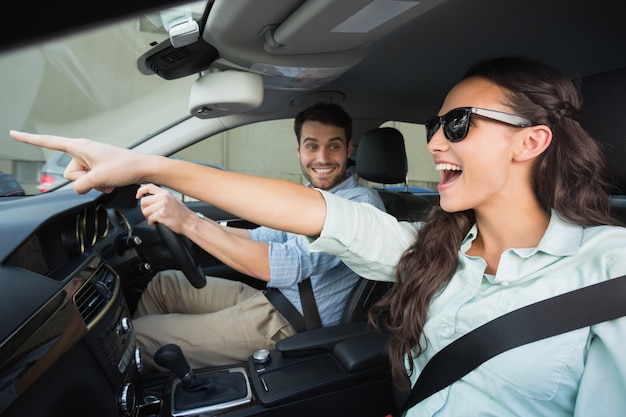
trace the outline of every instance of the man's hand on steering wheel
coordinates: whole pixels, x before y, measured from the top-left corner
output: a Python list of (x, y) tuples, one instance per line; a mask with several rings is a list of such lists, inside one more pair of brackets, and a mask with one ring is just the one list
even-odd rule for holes
[(175, 198), (172, 193), (153, 184), (146, 184), (139, 188), (136, 195), (140, 202), (141, 209), (149, 224), (155, 226), (159, 235), (181, 270), (192, 285), (197, 288), (202, 288), (206, 283), (206, 278), (200, 266), (196, 264), (191, 251), (191, 241), (181, 234), (182, 230), (182, 224), (192, 213), (182, 202)]

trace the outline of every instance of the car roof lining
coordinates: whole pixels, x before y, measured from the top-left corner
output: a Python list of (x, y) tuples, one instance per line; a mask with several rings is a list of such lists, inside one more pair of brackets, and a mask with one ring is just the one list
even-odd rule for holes
[[(421, 123), (437, 110), (447, 91), (459, 78), (464, 70), (477, 59), (507, 53), (527, 55), (557, 66), (573, 77), (580, 77), (609, 69), (626, 67), (626, 54), (621, 53), (626, 39), (626, 26), (621, 22), (626, 10), (626, 3), (611, 0), (547, 2), (543, 0), (446, 0), (392, 32), (369, 44), (367, 53), (351, 70), (334, 81), (310, 91), (292, 91), (287, 94), (271, 92), (276, 98), (267, 97), (267, 112), (282, 111), (286, 102), (296, 101), (299, 96), (315, 91), (339, 91), (345, 95), (344, 108), (356, 117)], [(34, 9), (27, 3), (16, 3), (14, 16), (28, 16), (28, 31), (21, 19), (10, 19), (1, 29), (0, 48), (7, 48), (29, 41), (127, 17), (141, 10), (148, 12), (169, 5), (173, 6), (185, 2), (170, 0), (136, 0), (130, 3), (122, 0), (112, 0), (106, 3), (82, 4), (63, 0), (55, 3), (43, 3)], [(240, 26), (229, 28), (229, 21), (237, 20), (239, 0), (215, 3), (225, 19), (221, 24), (217, 18), (207, 26), (224, 38), (240, 39), (244, 49), (254, 43), (257, 50), (263, 49), (263, 39), (258, 36), (258, 27), (245, 25), (249, 21), (242, 18)], [(281, 23), (305, 2), (301, 0), (266, 0), (262, 2), (248, 0), (246, 12), (259, 18), (271, 12), (269, 22)], [(383, 110), (373, 110), (369, 104), (372, 99), (381, 102)], [(302, 108), (295, 106), (285, 109), (294, 114)], [(311, 59), (316, 54), (303, 54)], [(209, 13), (209, 21), (215, 13)], [(224, 50), (219, 55), (228, 55)]]

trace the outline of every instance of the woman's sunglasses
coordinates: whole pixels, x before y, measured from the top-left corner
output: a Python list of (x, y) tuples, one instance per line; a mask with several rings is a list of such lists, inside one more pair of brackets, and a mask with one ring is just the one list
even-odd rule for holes
[(474, 114), (492, 120), (504, 123), (512, 126), (523, 127), (535, 126), (538, 124), (528, 119), (518, 116), (503, 112), (473, 107), (459, 107), (451, 110), (442, 116), (435, 116), (428, 119), (425, 125), (426, 129), (426, 139), (428, 144), (441, 125), (442, 126), (445, 138), (451, 142), (458, 142), (464, 139), (468, 135), (471, 117)]

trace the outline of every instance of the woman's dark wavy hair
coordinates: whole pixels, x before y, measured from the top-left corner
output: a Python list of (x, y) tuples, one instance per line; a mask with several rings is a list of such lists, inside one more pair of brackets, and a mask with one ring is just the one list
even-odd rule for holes
[[(521, 57), (503, 57), (478, 63), (469, 69), (462, 78), (481, 77), (504, 89), (503, 103), (519, 115), (551, 128), (553, 135), (551, 144), (537, 159), (533, 167), (533, 178), (536, 197), (545, 210), (553, 209), (571, 222), (586, 226), (619, 223), (610, 215), (609, 198), (610, 185), (607, 164), (598, 143), (580, 126), (578, 118), (582, 102), (577, 86), (566, 76), (552, 67)], [(412, 359), (408, 361), (408, 376), (405, 364), (405, 358), (421, 354), (426, 348), (427, 340), (423, 332), (428, 310), (432, 297), (446, 286), (458, 268), (458, 249), (475, 220), (474, 210), (448, 213), (437, 207), (431, 213), (421, 229), (415, 242), (405, 251), (398, 264), (396, 282), (390, 292), (372, 307), (369, 318), (372, 325), (389, 333), (388, 351), (393, 379), (398, 387), (409, 389), (409, 375), (414, 371)]]

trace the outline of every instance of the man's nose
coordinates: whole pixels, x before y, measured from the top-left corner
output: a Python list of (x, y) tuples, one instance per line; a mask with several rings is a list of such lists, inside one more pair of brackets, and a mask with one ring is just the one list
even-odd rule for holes
[(330, 151), (324, 148), (320, 148), (320, 149), (317, 153), (317, 160), (321, 162), (325, 162), (330, 160)]

